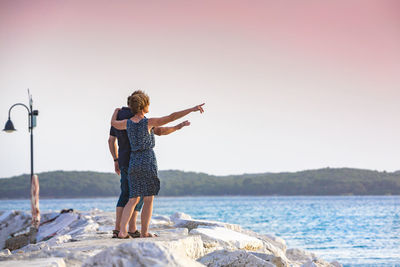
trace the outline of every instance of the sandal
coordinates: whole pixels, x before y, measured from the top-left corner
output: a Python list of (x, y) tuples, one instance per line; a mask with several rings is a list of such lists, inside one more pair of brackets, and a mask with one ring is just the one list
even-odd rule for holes
[(119, 237), (119, 236), (116, 238), (121, 239), (130, 239), (131, 237), (128, 233), (127, 235), (123, 237)]
[(121, 231), (117, 230), (113, 230), (112, 233), (112, 235), (113, 233), (112, 238), (118, 238), (119, 232)]
[(143, 237), (141, 236), (143, 238), (149, 238), (160, 237), (155, 233), (147, 233), (147, 235)]
[(129, 235), (133, 238), (139, 238), (140, 237), (140, 233), (137, 229), (135, 232), (128, 232), (128, 236)]

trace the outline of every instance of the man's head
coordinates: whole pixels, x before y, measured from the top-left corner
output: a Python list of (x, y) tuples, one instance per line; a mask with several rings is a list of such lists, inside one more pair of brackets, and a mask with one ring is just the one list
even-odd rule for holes
[[(145, 113), (148, 113), (149, 109), (150, 99), (149, 101), (149, 96), (142, 91), (138, 90), (140, 91), (135, 91), (128, 99), (128, 105), (132, 112), (134, 114), (138, 113), (142, 111)], [(136, 93), (136, 92), (140, 92), (141, 93)]]

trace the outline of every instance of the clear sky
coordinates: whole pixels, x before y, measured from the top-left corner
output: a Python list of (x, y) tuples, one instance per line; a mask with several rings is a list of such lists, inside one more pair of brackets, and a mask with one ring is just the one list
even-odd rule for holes
[[(35, 106), (40, 113), (35, 131), (35, 170), (39, 172), (55, 170), (74, 170), (113, 171), (113, 163), (107, 144), (111, 116), (114, 108), (125, 104), (127, 96), (136, 89), (143, 89), (150, 95), (151, 101), (149, 117), (160, 116), (205, 102), (206, 113), (189, 115), (191, 126), (172, 135), (156, 138), (156, 153), (160, 170), (173, 169), (220, 174), (293, 171), (326, 167), (352, 167), (392, 171), (400, 169), (400, 19), (400, 2), (383, 0), (369, 1), (234, 1), (200, 1), (182, 0), (160, 1), (56, 1), (0, 0), (0, 122), (4, 128), (10, 106), (17, 102), (27, 103), (27, 87), (32, 91)], [(26, 110), (17, 106), (11, 116), (18, 133), (0, 133), (0, 178), (30, 172), (29, 141)]]

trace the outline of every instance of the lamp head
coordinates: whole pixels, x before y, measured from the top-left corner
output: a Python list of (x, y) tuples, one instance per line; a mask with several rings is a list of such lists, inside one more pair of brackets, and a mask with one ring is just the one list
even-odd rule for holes
[(9, 118), (6, 123), (5, 126), (6, 127), (2, 130), (9, 133), (16, 131), (16, 129), (15, 129), (13, 124), (10, 118)]

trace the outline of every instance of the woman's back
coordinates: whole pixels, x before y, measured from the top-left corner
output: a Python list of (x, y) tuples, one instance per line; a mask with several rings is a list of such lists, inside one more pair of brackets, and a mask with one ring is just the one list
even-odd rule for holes
[(153, 128), (149, 134), (148, 127), (148, 120), (146, 117), (137, 122), (135, 122), (130, 119), (128, 120), (127, 121), (126, 129), (127, 133), (130, 143), (131, 147), (131, 151), (135, 152), (136, 151), (141, 151), (154, 148), (155, 144), (154, 134), (153, 130)]

